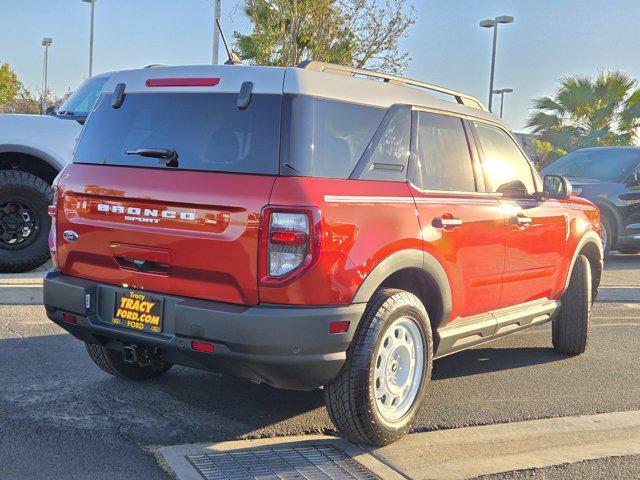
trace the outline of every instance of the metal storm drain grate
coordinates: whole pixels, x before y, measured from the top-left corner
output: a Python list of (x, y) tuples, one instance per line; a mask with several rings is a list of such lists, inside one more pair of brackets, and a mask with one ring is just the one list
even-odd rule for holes
[(273, 479), (290, 480), (298, 479), (315, 480), (340, 479), (359, 480), (381, 480), (379, 478), (350, 457), (331, 445), (318, 445), (312, 446), (285, 448), (259, 448), (232, 452), (187, 456), (190, 462), (206, 480), (269, 480)]

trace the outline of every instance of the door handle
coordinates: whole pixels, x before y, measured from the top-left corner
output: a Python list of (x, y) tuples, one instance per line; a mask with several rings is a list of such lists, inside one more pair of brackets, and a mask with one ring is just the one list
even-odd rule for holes
[(461, 219), (448, 216), (444, 216), (442, 217), (437, 217), (433, 219), (432, 224), (435, 228), (442, 228), (446, 230), (450, 230), (453, 229), (458, 228), (464, 223)]
[(516, 226), (523, 227), (529, 226), (533, 222), (533, 218), (527, 217), (521, 214), (516, 215), (518, 216), (511, 217), (511, 224)]

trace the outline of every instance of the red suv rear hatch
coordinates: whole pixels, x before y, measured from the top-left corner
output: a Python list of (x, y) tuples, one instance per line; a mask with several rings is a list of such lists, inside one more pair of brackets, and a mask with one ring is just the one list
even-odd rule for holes
[[(261, 209), (267, 204), (274, 179), (267, 176), (171, 171), (90, 165), (73, 165), (66, 170), (60, 186), (57, 217), (58, 261), (63, 273), (113, 284), (126, 284), (130, 287), (177, 295), (250, 305), (257, 304), (258, 232)], [(64, 232), (70, 230), (78, 234), (75, 242), (66, 241)]]
[[(88, 120), (76, 152), (74, 163), (65, 170), (58, 181), (57, 238), (58, 262), (63, 273), (113, 284), (176, 295), (249, 305), (258, 304), (258, 232), (261, 209), (267, 204), (278, 169), (281, 105), (281, 95), (253, 93), (248, 107), (238, 107), (238, 92), (175, 92), (168, 88), (159, 93), (129, 91), (128, 86), (122, 103), (114, 107), (112, 92), (103, 95)], [(174, 152), (178, 159), (169, 160), (158, 152)]]

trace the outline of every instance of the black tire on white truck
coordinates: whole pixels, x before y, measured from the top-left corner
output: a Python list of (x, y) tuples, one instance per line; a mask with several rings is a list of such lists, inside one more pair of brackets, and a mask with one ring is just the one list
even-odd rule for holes
[(13, 170), (1, 170), (0, 175), (0, 273), (16, 273), (32, 270), (46, 263), (50, 257), (48, 239), (52, 219), (48, 216), (47, 209), (53, 199), (53, 191), (49, 184), (37, 176), (25, 172)]

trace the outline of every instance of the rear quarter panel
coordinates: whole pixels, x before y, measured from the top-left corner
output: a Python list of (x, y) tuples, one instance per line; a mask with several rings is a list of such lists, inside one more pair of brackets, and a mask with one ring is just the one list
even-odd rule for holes
[(319, 262), (291, 284), (279, 287), (260, 286), (260, 301), (267, 303), (317, 305), (334, 305), (350, 303), (363, 280), (382, 260), (393, 253), (406, 249), (422, 249), (421, 235), (414, 201), (406, 183), (294, 177), (279, 177), (275, 183), (269, 204), (279, 206), (316, 207), (322, 211), (322, 250)]

